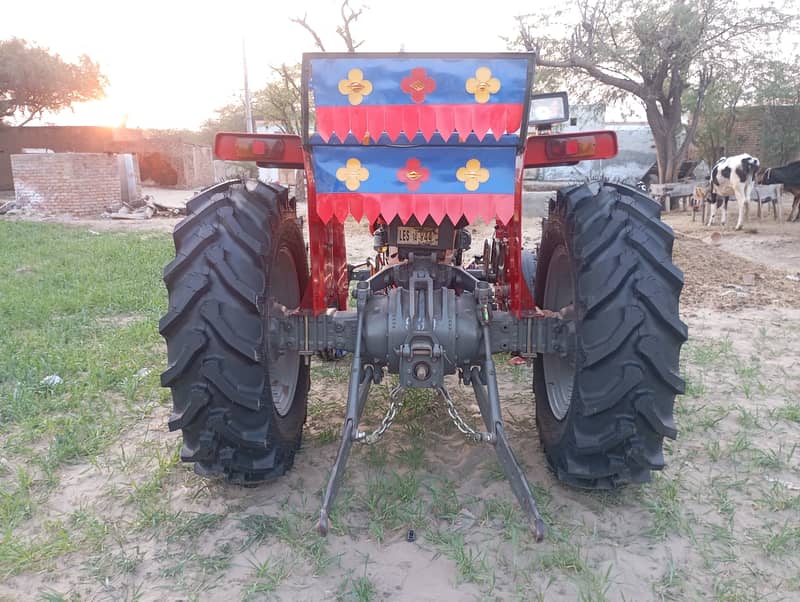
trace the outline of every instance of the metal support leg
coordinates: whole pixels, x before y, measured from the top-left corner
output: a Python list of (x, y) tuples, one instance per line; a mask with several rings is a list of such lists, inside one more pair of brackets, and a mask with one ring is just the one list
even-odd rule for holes
[[(358, 387), (357, 396), (353, 404), (348, 397), (348, 417), (345, 421), (339, 449), (331, 471), (323, 499), (317, 530), (321, 536), (326, 536), (329, 530), (329, 515), (343, 476), (351, 448), (355, 439), (358, 424), (372, 381), (373, 375), (371, 366), (367, 366), (364, 372), (364, 377)], [(351, 418), (351, 412), (356, 418)]]
[(516, 459), (505, 435), (500, 407), (496, 368), (492, 357), (488, 323), (482, 323), (484, 345), (484, 374), (486, 381), (486, 391), (481, 384), (479, 370), (475, 367), (471, 368), (470, 379), (480, 410), (488, 431), (494, 434), (492, 442), (501, 465), (522, 508), (528, 513), (531, 529), (537, 542), (543, 540), (545, 530), (543, 521), (524, 472)]
[(342, 432), (342, 437), (336, 459), (332, 468), (324, 496), (317, 529), (321, 536), (326, 536), (329, 529), (329, 514), (340, 484), (354, 439), (358, 429), (358, 425), (373, 378), (373, 368), (368, 366), (362, 371), (362, 341), (364, 317), (364, 307), (368, 291), (368, 284), (360, 281), (357, 288), (358, 294), (358, 318), (355, 348), (351, 368), (348, 393), (346, 417)]

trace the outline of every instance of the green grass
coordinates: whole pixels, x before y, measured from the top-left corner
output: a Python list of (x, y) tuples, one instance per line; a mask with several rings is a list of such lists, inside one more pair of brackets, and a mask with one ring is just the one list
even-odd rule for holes
[(709, 367), (715, 365), (719, 360), (727, 358), (731, 356), (733, 352), (733, 343), (731, 339), (726, 337), (725, 339), (715, 340), (704, 340), (690, 339), (685, 345), (682, 351), (682, 357), (686, 359), (690, 364), (702, 367)]
[(800, 527), (787, 522), (782, 525), (771, 524), (767, 526), (766, 530), (756, 536), (755, 538), (759, 546), (768, 557), (781, 557), (790, 553), (794, 553), (800, 550)]
[(663, 539), (676, 534), (688, 534), (691, 530), (688, 520), (684, 512), (684, 504), (681, 498), (682, 494), (682, 487), (679, 478), (668, 478), (660, 474), (655, 473), (651, 487), (645, 492), (644, 507), (651, 513), (652, 525), (649, 531), (649, 535), (657, 539)]
[(773, 413), (774, 417), (779, 419), (797, 423), (800, 423), (800, 403), (793, 402), (776, 409)]
[[(164, 362), (159, 349), (158, 319), (166, 307), (166, 292), (160, 280), (162, 268), (172, 255), (170, 237), (148, 238), (127, 234), (92, 235), (84, 230), (50, 225), (0, 222), (0, 236), (5, 250), (0, 256), (0, 352), (0, 433), (14, 433), (9, 441), (12, 451), (22, 451), (26, 446), (48, 439), (49, 443), (42, 457), (49, 466), (97, 454), (119, 432), (125, 415), (133, 412), (132, 402), (145, 398), (158, 399), (158, 373)], [(48, 375), (57, 375), (64, 381), (57, 385), (42, 385), (41, 380)], [(118, 315), (127, 317), (122, 327), (113, 322)], [(22, 266), (29, 271), (16, 272)]]
[[(85, 229), (38, 223), (0, 222), (0, 236), (5, 250), (0, 255), (0, 395), (0, 436), (3, 440), (3, 453), (12, 464), (25, 467), (0, 481), (0, 523), (3, 527), (0, 575), (36, 566), (72, 547), (73, 538), (51, 531), (25, 542), (14, 537), (14, 529), (31, 515), (57, 485), (56, 471), (60, 465), (91, 459), (106, 449), (126, 426), (141, 418), (154, 404), (163, 401), (165, 393), (159, 389), (158, 376), (165, 362), (156, 324), (166, 307), (166, 292), (161, 281), (161, 270), (173, 254), (170, 236), (147, 237), (137, 234), (91, 234)], [(55, 374), (63, 381), (58, 384), (42, 384), (43, 378)]]
[(381, 543), (389, 532), (423, 523), (424, 518), (422, 507), (422, 501), (417, 494), (420, 487), (418, 476), (413, 471), (405, 474), (380, 472), (367, 478), (366, 491), (363, 502), (369, 516), (369, 529), (374, 538)]
[(788, 510), (794, 512), (800, 512), (800, 494), (794, 493), (784, 484), (779, 482), (775, 482), (768, 488), (764, 488), (763, 492), (763, 496), (758, 502), (759, 506), (773, 512)]
[(215, 529), (225, 517), (224, 515), (211, 513), (193, 513), (189, 514), (177, 514), (169, 538), (170, 540), (180, 540), (184, 538), (194, 538), (209, 530)]
[(164, 485), (168, 477), (180, 463), (180, 455), (181, 443), (174, 443), (172, 452), (163, 454), (158, 448), (154, 452), (154, 463), (146, 468), (147, 479), (142, 482), (132, 484), (128, 500), (135, 505), (138, 513), (137, 528), (142, 529), (158, 528), (165, 523), (173, 523), (180, 524), (177, 515), (169, 511), (169, 504), (164, 501)]
[(466, 544), (462, 533), (443, 529), (444, 530), (433, 531), (427, 534), (426, 538), (437, 550), (455, 562), (459, 576), (462, 581), (479, 584), (490, 591), (494, 588), (495, 570), (487, 560), (486, 550), (478, 551)]
[(248, 584), (243, 593), (242, 600), (260, 600), (273, 593), (277, 588), (286, 578), (290, 573), (290, 561), (284, 558), (275, 558), (271, 557), (261, 562), (251, 560), (250, 565), (252, 569), (252, 581)]
[(367, 572), (369, 561), (368, 553), (364, 558), (364, 570), (362, 575), (357, 578), (352, 578), (352, 573), (341, 582), (336, 593), (336, 598), (337, 602), (353, 601), (354, 602), (369, 602), (375, 598), (377, 592), (375, 586), (369, 578)]
[(685, 598), (684, 590), (687, 575), (685, 569), (675, 563), (674, 559), (670, 557), (660, 579), (656, 582), (652, 584), (652, 590), (658, 601), (678, 601)]
[(283, 507), (280, 515), (276, 517), (265, 515), (245, 515), (240, 520), (240, 527), (246, 534), (242, 547), (243, 550), (254, 549), (274, 538), (289, 546), (305, 559), (316, 575), (325, 571), (335, 560), (328, 550), (327, 540), (318, 536), (315, 529), (314, 516), (299, 512), (288, 507)]

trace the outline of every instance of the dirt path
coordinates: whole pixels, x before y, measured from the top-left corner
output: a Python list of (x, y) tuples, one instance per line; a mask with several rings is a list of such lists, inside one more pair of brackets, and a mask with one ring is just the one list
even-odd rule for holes
[(800, 222), (788, 223), (784, 221), (777, 222), (770, 217), (764, 217), (760, 220), (754, 219), (748, 221), (740, 232), (735, 230), (729, 221), (727, 229), (717, 225), (710, 228), (701, 224), (699, 214), (696, 221), (692, 222), (690, 213), (673, 213), (664, 216), (664, 220), (678, 232), (699, 238), (704, 242), (738, 257), (761, 264), (768, 267), (793, 274), (800, 272)]

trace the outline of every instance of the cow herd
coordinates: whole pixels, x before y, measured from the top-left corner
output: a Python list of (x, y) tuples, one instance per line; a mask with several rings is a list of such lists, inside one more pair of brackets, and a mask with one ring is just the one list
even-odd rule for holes
[[(793, 202), (787, 221), (800, 221), (800, 161), (796, 161), (780, 167), (763, 168), (757, 158), (745, 153), (730, 157), (723, 157), (713, 165), (706, 185), (696, 187), (694, 192), (695, 210), (701, 202), (709, 208), (707, 226), (713, 225), (717, 212), (721, 210), (720, 224), (726, 225), (728, 204), (731, 199), (736, 200), (738, 207), (738, 217), (736, 229), (740, 230), (743, 226), (745, 217), (749, 212), (749, 205), (756, 185), (781, 185), (775, 198), (768, 199), (773, 202), (776, 217), (778, 216), (781, 190), (793, 195)], [(767, 199), (756, 198), (757, 203), (764, 203)]]

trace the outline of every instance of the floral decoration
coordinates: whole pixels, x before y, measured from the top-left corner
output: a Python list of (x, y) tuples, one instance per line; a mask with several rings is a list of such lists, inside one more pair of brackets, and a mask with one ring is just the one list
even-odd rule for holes
[(372, 84), (369, 80), (365, 79), (363, 73), (360, 69), (355, 68), (348, 71), (348, 78), (339, 81), (338, 88), (340, 93), (347, 96), (351, 105), (358, 105), (362, 103), (363, 98), (371, 93), (373, 88)]
[(475, 77), (469, 78), (466, 83), (466, 91), (474, 96), (477, 103), (484, 103), (488, 102), (492, 94), (496, 93), (500, 90), (501, 84), (499, 79), (493, 77), (490, 69), (486, 67), (481, 67), (476, 70)]
[(422, 167), (420, 161), (414, 157), (407, 160), (405, 167), (398, 170), (397, 176), (400, 181), (405, 183), (408, 190), (414, 192), (420, 188), (421, 183), (429, 180), (430, 172), (428, 168)]
[(426, 95), (434, 92), (436, 88), (436, 84), (434, 80), (428, 76), (424, 68), (417, 67), (411, 70), (411, 74), (402, 79), (401, 84), (401, 89), (408, 94), (415, 103), (419, 103), (424, 102)]
[(362, 182), (367, 180), (369, 176), (369, 172), (367, 168), (363, 167), (359, 159), (355, 158), (349, 158), (345, 166), (336, 170), (336, 177), (339, 181), (344, 182), (347, 189), (351, 191), (357, 190)]
[(480, 184), (488, 181), (490, 173), (488, 169), (481, 167), (479, 159), (469, 159), (464, 167), (460, 167), (457, 171), (456, 176), (459, 181), (463, 182), (467, 191), (474, 191), (478, 189)]

